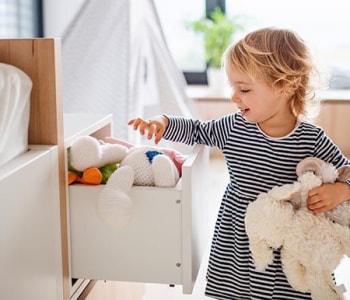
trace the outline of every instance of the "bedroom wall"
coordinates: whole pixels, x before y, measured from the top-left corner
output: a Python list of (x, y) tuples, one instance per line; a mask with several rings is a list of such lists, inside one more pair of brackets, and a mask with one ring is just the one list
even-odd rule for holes
[(58, 37), (62, 38), (63, 100), (63, 112), (68, 113), (77, 113), (112, 114), (113, 118), (113, 133), (117, 133), (120, 138), (127, 138), (127, 124), (129, 108), (129, 36), (129, 0), (68, 0), (60, 1), (48, 0), (43, 2), (45, 37)]
[(61, 1), (53, 0), (43, 0), (44, 22), (44, 33), (45, 37), (61, 37), (65, 30), (72, 20), (79, 9), (81, 5), (85, 0), (59, 0)]

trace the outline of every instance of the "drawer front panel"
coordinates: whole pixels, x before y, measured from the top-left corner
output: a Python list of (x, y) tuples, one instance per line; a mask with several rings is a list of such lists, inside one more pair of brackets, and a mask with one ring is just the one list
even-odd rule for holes
[(71, 270), (73, 278), (81, 278), (107, 280), (178, 284), (182, 279), (182, 252), (181, 199), (181, 192), (175, 188), (133, 187), (130, 195), (134, 202), (132, 219), (126, 227), (118, 230), (112, 229), (102, 223), (96, 211), (96, 199), (103, 186), (72, 185), (69, 189), (71, 246)]

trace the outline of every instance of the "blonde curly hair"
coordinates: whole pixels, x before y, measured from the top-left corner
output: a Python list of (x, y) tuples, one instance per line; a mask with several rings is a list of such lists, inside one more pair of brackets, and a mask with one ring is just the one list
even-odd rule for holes
[(272, 87), (278, 89), (290, 99), (290, 107), (293, 114), (300, 119), (312, 119), (317, 115), (319, 108), (318, 102), (315, 96), (316, 91), (324, 87), (320, 74), (312, 59), (308, 48), (303, 40), (294, 32), (290, 30), (268, 27), (251, 32), (242, 39), (228, 47), (223, 56), (223, 68), (232, 68), (254, 79), (260, 80)]

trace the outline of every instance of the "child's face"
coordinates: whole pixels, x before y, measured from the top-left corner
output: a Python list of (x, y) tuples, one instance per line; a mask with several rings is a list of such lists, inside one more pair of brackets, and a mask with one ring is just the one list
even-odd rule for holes
[(281, 92), (274, 89), (272, 87), (261, 81), (255, 80), (233, 69), (227, 70), (228, 79), (232, 89), (231, 94), (231, 99), (233, 103), (235, 103), (247, 121), (261, 123), (275, 121), (274, 124), (285, 121), (286, 115), (290, 119), (291, 112), (289, 107), (288, 100)]

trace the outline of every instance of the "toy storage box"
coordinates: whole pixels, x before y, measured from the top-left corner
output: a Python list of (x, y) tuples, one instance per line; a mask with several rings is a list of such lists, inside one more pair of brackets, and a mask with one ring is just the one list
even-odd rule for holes
[(134, 203), (132, 220), (125, 228), (116, 230), (108, 227), (102, 223), (96, 211), (95, 202), (102, 186), (70, 185), (69, 190), (70, 232), (71, 254), (71, 273), (73, 278), (78, 278), (153, 283), (178, 284), (183, 285), (183, 293), (191, 293), (209, 239), (210, 231), (208, 227), (208, 200), (205, 196), (206, 192), (205, 179), (208, 173), (209, 157), (208, 147), (197, 145), (192, 148), (183, 166), (182, 177), (174, 188), (169, 188), (134, 186), (130, 194)]

